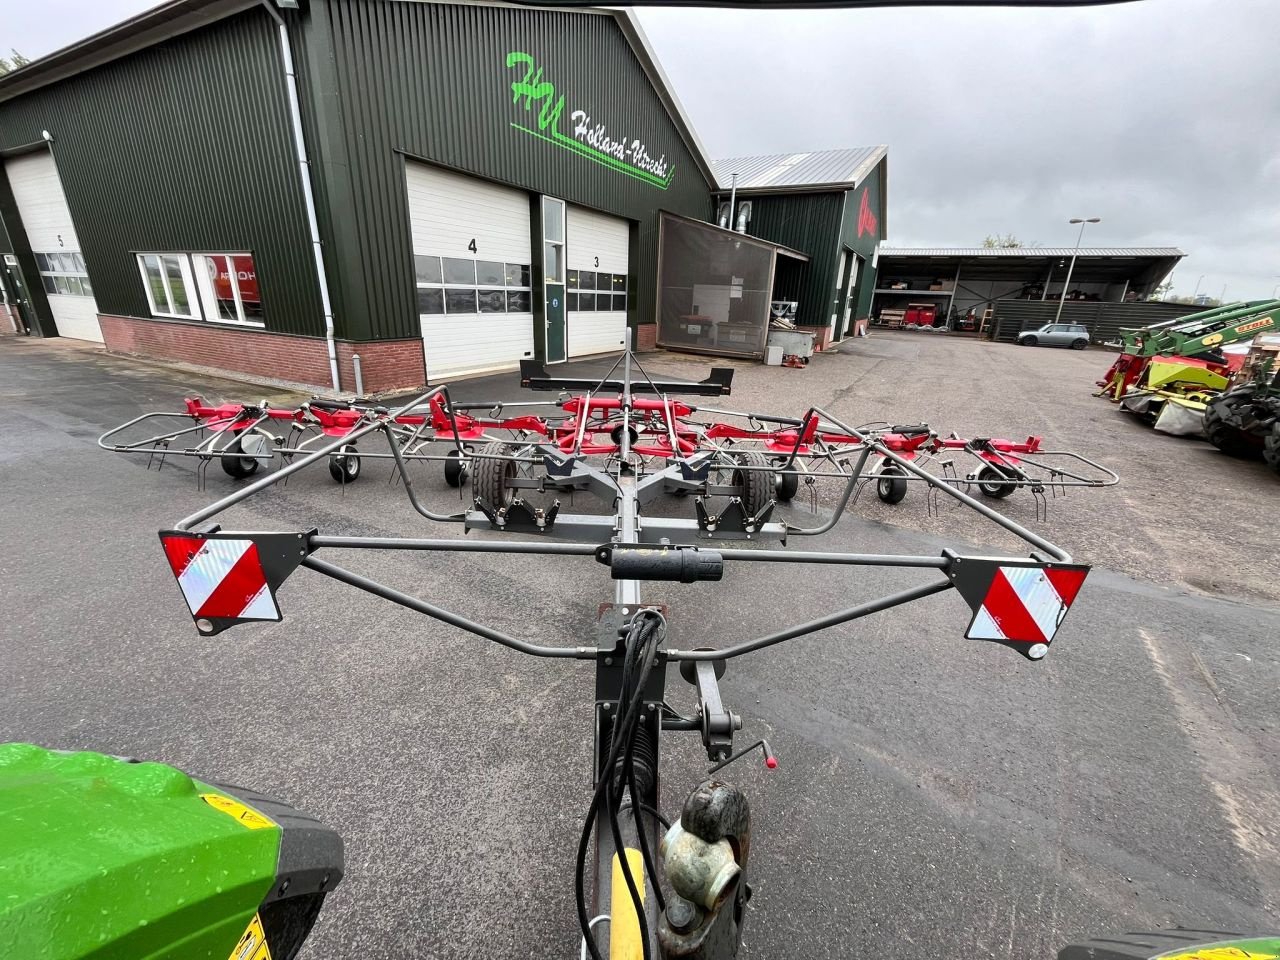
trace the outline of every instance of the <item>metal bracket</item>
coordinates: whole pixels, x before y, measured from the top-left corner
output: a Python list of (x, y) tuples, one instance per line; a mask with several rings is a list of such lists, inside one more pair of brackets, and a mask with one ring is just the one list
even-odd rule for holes
[(486, 517), (494, 529), (509, 532), (543, 533), (552, 531), (560, 506), (560, 501), (556, 500), (549, 508), (545, 509), (531, 505), (522, 498), (513, 499), (507, 506), (496, 509), (483, 498), (476, 497), (475, 505)]
[(696, 686), (698, 691), (702, 739), (709, 759), (714, 762), (727, 759), (731, 755), (734, 731), (742, 728), (741, 718), (724, 708), (718, 687), (718, 680), (725, 672), (726, 664), (724, 660), (681, 661), (680, 666), (681, 676), (688, 682)]
[(705, 498), (698, 498), (695, 503), (699, 528), (707, 536), (739, 539), (742, 534), (748, 539), (763, 528), (769, 521), (776, 505), (772, 500), (753, 516), (745, 512), (740, 498), (734, 497), (719, 515), (709, 514), (705, 507)]

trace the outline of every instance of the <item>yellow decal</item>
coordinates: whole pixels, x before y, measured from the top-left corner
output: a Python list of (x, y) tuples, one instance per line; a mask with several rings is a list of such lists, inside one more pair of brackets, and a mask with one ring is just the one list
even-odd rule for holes
[(234, 818), (248, 829), (262, 829), (276, 826), (273, 821), (237, 800), (220, 794), (208, 793), (200, 795), (202, 799), (213, 808)]
[(1215, 333), (1202, 338), (1202, 345), (1207, 347), (1221, 343), (1224, 338), (1221, 333)]
[[(610, 960), (640, 960), (644, 956), (638, 917), (622, 870), (620, 856), (615, 852), (612, 865), (611, 902), (611, 917), (609, 925)], [(643, 902), (645, 891), (645, 869), (642, 855), (638, 849), (626, 848), (625, 852), (632, 877)]]
[(1188, 952), (1161, 956), (1160, 960), (1277, 960), (1277, 955), (1269, 952), (1263, 953), (1243, 950), (1234, 946), (1223, 946), (1215, 947), (1211, 946), (1204, 948), (1198, 948)]
[(229, 960), (272, 960), (264, 929), (259, 916), (255, 914), (244, 933), (230, 955)]

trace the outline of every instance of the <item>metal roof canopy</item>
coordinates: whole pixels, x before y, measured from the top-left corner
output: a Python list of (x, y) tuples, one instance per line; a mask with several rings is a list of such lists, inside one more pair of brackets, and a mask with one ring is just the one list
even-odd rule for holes
[(663, 208), (660, 212), (662, 217), (684, 222), (718, 234), (731, 236), (736, 240), (772, 251), (776, 254), (794, 259), (803, 262), (807, 262), (811, 259), (807, 254), (762, 238), (739, 232), (722, 227), (716, 224), (680, 215)]
[(1071, 284), (1130, 282), (1144, 284), (1159, 280), (1171, 272), (1185, 253), (1177, 248), (1080, 248), (1078, 252), (1071, 248), (905, 248), (881, 246), (877, 255), (878, 286), (898, 277), (933, 277), (949, 280), (959, 271), (961, 282), (985, 280), (1032, 283), (1045, 281), (1052, 268), (1054, 281), (1061, 283), (1061, 272), (1076, 254)]
[(846, 189), (861, 183), (887, 154), (887, 145), (876, 145), (867, 147), (723, 159), (711, 161), (722, 193), (731, 190), (731, 174), (738, 173), (737, 193), (797, 191), (812, 192), (827, 189)]

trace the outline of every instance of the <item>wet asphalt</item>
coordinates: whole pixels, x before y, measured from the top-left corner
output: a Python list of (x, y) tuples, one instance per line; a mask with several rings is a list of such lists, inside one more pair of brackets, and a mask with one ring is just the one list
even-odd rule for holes
[[(940, 427), (1019, 436), (1053, 427), (1127, 476), (1120, 488), (1072, 493), (1037, 529), (1097, 566), (1046, 660), (1034, 664), (1001, 647), (962, 639), (970, 613), (952, 592), (733, 661), (721, 686), (727, 705), (744, 717), (743, 744), (766, 735), (780, 760), (776, 772), (744, 760), (730, 770), (753, 804), (752, 883), (743, 957), (1044, 958), (1072, 940), (1138, 927), (1183, 925), (1254, 932), (1274, 927), (1280, 892), (1277, 609), (1274, 538), (1233, 517), (1207, 525), (1233, 534), (1193, 565), (1179, 536), (1205, 532), (1203, 505), (1160, 496), (1159, 476), (1172, 456), (1192, 456), (1233, 503), (1275, 504), (1274, 478), (1151, 434), (1085, 393), (1107, 356), (880, 334), (793, 371), (737, 364), (734, 406), (800, 412), (808, 399), (856, 421), (926, 419)], [(347, 877), (326, 904), (305, 958), (576, 957), (572, 886), (573, 847), (588, 798), (592, 682), (589, 665), (525, 657), (301, 570), (279, 592), (286, 621), (199, 638), (158, 549), (155, 532), (236, 485), (214, 467), (201, 493), (189, 462), (147, 471), (144, 458), (106, 454), (93, 441), (106, 428), (148, 410), (174, 409), (194, 389), (213, 399), (255, 399), (277, 391), (177, 372), (63, 344), (1, 340), (0, 353), (0, 737), (163, 760), (203, 776), (247, 784), (290, 801), (339, 829), (346, 841)], [(592, 560), (347, 553), (334, 559), (478, 620), (543, 643), (581, 644), (611, 583)], [(673, 646), (723, 645), (928, 580), (928, 572), (730, 565), (722, 583), (656, 587), (646, 595), (670, 604)], [(411, 513), (382, 463), (344, 491), (320, 468), (235, 509), (226, 525), (353, 534), (443, 536)], [(931, 518), (914, 495), (896, 509), (865, 499), (823, 543), (826, 549), (937, 554), (944, 546), (1009, 548), (973, 519), (952, 511)], [(707, 765), (694, 735), (664, 739), (663, 807), (672, 814)], [(460, 384), (462, 399), (517, 398), (514, 376)], [(414, 474), (433, 504), (458, 506), (457, 497), (425, 466)], [(699, 376), (707, 361), (666, 356), (645, 361), (656, 371)], [(669, 699), (691, 710), (693, 690), (673, 676)], [(1025, 522), (1033, 506), (1014, 495), (1003, 507)], [(804, 496), (789, 509), (809, 523)]]

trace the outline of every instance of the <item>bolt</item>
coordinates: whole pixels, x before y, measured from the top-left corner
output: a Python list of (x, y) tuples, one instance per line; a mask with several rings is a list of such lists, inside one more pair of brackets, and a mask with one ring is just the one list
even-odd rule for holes
[(602, 709), (607, 712), (611, 709), (612, 704), (607, 702), (602, 704)]
[(196, 625), (198, 630), (205, 633), (213, 632), (213, 626), (210, 620), (204, 618), (196, 619)]
[(604, 661), (605, 666), (613, 666), (613, 658), (608, 657)]
[(697, 921), (698, 911), (695, 905), (681, 897), (676, 896), (669, 903), (666, 910), (666, 916), (668, 923), (673, 930), (680, 932), (685, 932), (692, 928)]
[(280, 887), (280, 893), (281, 895), (285, 894), (288, 890), (291, 884), (290, 879), (286, 878), (282, 883)]

